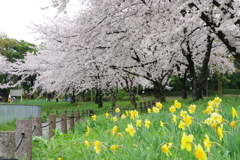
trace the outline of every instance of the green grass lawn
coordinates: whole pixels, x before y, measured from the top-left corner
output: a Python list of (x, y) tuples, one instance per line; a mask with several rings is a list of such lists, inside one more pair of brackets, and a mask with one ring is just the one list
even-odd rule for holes
[[(97, 115), (95, 120), (90, 117), (84, 119), (84, 122), (76, 124), (74, 132), (70, 132), (66, 135), (56, 131), (56, 135), (50, 139), (43, 139), (39, 137), (35, 137), (33, 142), (34, 146), (33, 151), (33, 159), (40, 160), (44, 157), (50, 160), (54, 160), (60, 158), (63, 160), (80, 159), (96, 159), (127, 160), (132, 159), (136, 160), (155, 159), (171, 160), (173, 159), (184, 160), (188, 159), (193, 160), (197, 159), (197, 156), (206, 156), (210, 160), (220, 159), (229, 160), (237, 160), (240, 156), (240, 121), (239, 117), (240, 107), (239, 96), (237, 97), (223, 97), (218, 109), (214, 103), (213, 111), (205, 114), (202, 113), (208, 106), (208, 102), (214, 99), (214, 97), (207, 98), (193, 103), (191, 100), (178, 100), (181, 104), (181, 108), (176, 110), (174, 113), (169, 112), (169, 108), (174, 105), (173, 100), (169, 100), (168, 102), (163, 104), (163, 109), (159, 112), (154, 112), (154, 109), (151, 109), (151, 113), (144, 113), (128, 112), (123, 111), (126, 115), (126, 117), (114, 119), (116, 113), (107, 117), (103, 114)], [(192, 104), (196, 104), (196, 111), (190, 114), (189, 107)], [(232, 116), (232, 106), (238, 111), (238, 117)], [(185, 123), (189, 123), (187, 127), (179, 128), (181, 121)], [(230, 125), (232, 121), (237, 121), (235, 128)], [(208, 125), (206, 121), (209, 117), (212, 122)], [(173, 121), (173, 113), (177, 117), (176, 122)], [(141, 126), (137, 125), (137, 121), (141, 121)], [(191, 117), (190, 124), (186, 117)], [(185, 116), (181, 111), (185, 111)], [(204, 138), (207, 142), (204, 143)], [(135, 116), (129, 116), (133, 114)]]
[[(73, 111), (75, 112), (80, 111), (81, 115), (83, 110), (84, 110), (84, 115), (82, 116), (86, 116), (86, 114), (85, 110), (90, 109), (94, 110), (96, 115), (97, 114), (101, 114), (107, 112), (109, 112), (111, 104), (110, 102), (103, 102), (103, 107), (98, 109), (97, 105), (93, 102), (81, 102), (73, 103), (67, 102), (66, 103), (64, 99), (60, 99), (58, 103), (54, 100), (48, 102), (44, 99), (38, 99), (34, 100), (23, 100), (22, 104), (20, 101), (14, 102), (14, 104), (38, 105), (42, 106), (42, 114), (41, 116), (43, 120), (43, 122), (46, 121), (47, 113), (52, 114), (56, 114), (56, 111), (58, 111), (58, 116), (66, 111), (69, 113)], [(178, 101), (185, 105), (195, 104), (200, 107), (206, 107), (208, 101), (214, 98), (215, 97), (208, 97), (198, 101), (194, 102), (192, 102), (191, 98), (187, 99), (188, 100), (180, 99), (180, 97), (168, 97), (166, 103), (164, 103), (165, 106), (170, 107), (175, 99), (178, 99)], [(231, 108), (231, 106), (235, 107), (239, 107), (240, 105), (240, 101), (238, 100), (240, 96), (234, 96), (232, 97), (220, 97), (223, 99), (222, 106), (229, 108)], [(122, 109), (135, 109), (131, 105), (129, 101), (117, 101), (117, 105), (121, 106)], [(15, 129), (15, 123), (10, 123), (0, 127), (0, 131), (4, 131), (13, 130)], [(154, 99), (152, 98), (154, 97), (145, 97), (138, 101), (139, 102), (137, 103)]]
[[(91, 117), (84, 117), (84, 122), (76, 124), (74, 132), (70, 132), (66, 135), (56, 131), (56, 135), (50, 139), (44, 139), (40, 137), (34, 137), (33, 142), (34, 146), (33, 151), (33, 159), (40, 160), (44, 159), (55, 160), (62, 157), (62, 160), (81, 159), (110, 159), (114, 160), (131, 159), (141, 160), (150, 159), (176, 159), (180, 160), (191, 159), (196, 159), (196, 151), (200, 145), (203, 149), (201, 153), (206, 155), (208, 159), (212, 160), (216, 159), (233, 160), (238, 160), (240, 153), (240, 121), (239, 117), (240, 109), (240, 96), (235, 96), (231, 97), (221, 97), (222, 101), (217, 115), (222, 117), (224, 121), (217, 123), (216, 127), (206, 124), (207, 119), (214, 116), (217, 112), (216, 106), (211, 114), (203, 114), (203, 112), (208, 106), (208, 102), (213, 100), (216, 97), (210, 97), (194, 102), (190, 99), (186, 100), (178, 99), (181, 104), (181, 108), (176, 110), (175, 114), (178, 122), (174, 123), (172, 119), (172, 114), (168, 109), (174, 105), (174, 97), (163, 104), (163, 109), (158, 113), (154, 113), (153, 108), (150, 113), (138, 113), (138, 116), (131, 118), (130, 114), (124, 118), (118, 118), (114, 121), (116, 113), (107, 117), (102, 113), (108, 112), (111, 105), (109, 102), (105, 102), (103, 108), (97, 108), (97, 105), (91, 102), (79, 102), (74, 104), (60, 100), (60, 102), (47, 102), (41, 99), (24, 101), (22, 104), (41, 105), (43, 111), (42, 116), (45, 117), (47, 109), (54, 115), (55, 110), (64, 111), (73, 111), (91, 109), (99, 111), (95, 122)], [(186, 111), (188, 115), (192, 117), (191, 124), (183, 129), (179, 128), (179, 124), (186, 119), (180, 116), (182, 111)], [(187, 145), (192, 147), (189, 152), (181, 145), (182, 139), (184, 134), (193, 136), (192, 142)], [(9, 130), (15, 130), (15, 121), (0, 127), (0, 131)], [(121, 101), (116, 104), (125, 109), (131, 108), (130, 102), (125, 101)], [(211, 146), (209, 151), (204, 145), (204, 140), (208, 134)], [(238, 117), (234, 117), (230, 114), (233, 106), (238, 111)], [(196, 105), (196, 110), (193, 114), (188, 111), (190, 105)], [(229, 123), (236, 121), (236, 127), (231, 127)], [(141, 126), (137, 126), (137, 120), (141, 120)], [(148, 119), (150, 123), (149, 128), (145, 126)], [(134, 132), (130, 129), (132, 124)], [(161, 127), (161, 122), (165, 124)], [(124, 109), (121, 113), (125, 113)], [(117, 128), (114, 132), (114, 127)]]

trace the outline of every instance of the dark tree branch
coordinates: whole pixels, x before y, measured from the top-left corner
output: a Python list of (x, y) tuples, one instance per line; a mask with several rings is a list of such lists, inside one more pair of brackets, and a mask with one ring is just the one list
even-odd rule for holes
[(208, 15), (203, 12), (200, 17), (211, 29), (224, 44), (236, 59), (239, 63), (240, 61), (240, 53), (238, 52), (236, 47), (231, 45), (227, 37), (226, 36), (221, 30), (217, 31), (216, 30), (216, 23), (215, 25), (214, 21), (212, 21)]
[(147, 5), (145, 0), (141, 0), (141, 2), (145, 4), (146, 5)]

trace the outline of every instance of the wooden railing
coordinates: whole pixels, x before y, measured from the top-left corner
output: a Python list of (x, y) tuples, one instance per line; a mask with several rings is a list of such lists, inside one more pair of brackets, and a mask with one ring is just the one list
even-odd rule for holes
[[(73, 111), (67, 116), (66, 110), (58, 119), (56, 115), (48, 115), (48, 120), (47, 124), (43, 125), (40, 117), (34, 117), (30, 120), (17, 120), (16, 125), (16, 130), (7, 132), (0, 132), (0, 159), (10, 159), (14, 160), (15, 158), (22, 160), (24, 155), (27, 155), (27, 160), (32, 160), (32, 136), (43, 136), (43, 129), (48, 127), (48, 137), (50, 138), (54, 136), (54, 132), (57, 123), (61, 123), (61, 133), (67, 134), (68, 129), (73, 130), (74, 128), (74, 124), (79, 122), (84, 116), (85, 111), (82, 111), (82, 115), (80, 117), (80, 110), (75, 113)], [(147, 109), (155, 105), (155, 101), (150, 101), (146, 102), (140, 102), (138, 108), (134, 108), (140, 110), (140, 112), (147, 112)], [(122, 111), (116, 114), (117, 117), (121, 117), (121, 113), (125, 110), (134, 110), (132, 109), (123, 109), (122, 110), (120, 106), (116, 106)], [(94, 114), (94, 110), (85, 110), (88, 117)], [(111, 109), (105, 112), (110, 112), (111, 115), (115, 114), (115, 108), (109, 108)], [(59, 115), (59, 111), (56, 111), (56, 114)]]

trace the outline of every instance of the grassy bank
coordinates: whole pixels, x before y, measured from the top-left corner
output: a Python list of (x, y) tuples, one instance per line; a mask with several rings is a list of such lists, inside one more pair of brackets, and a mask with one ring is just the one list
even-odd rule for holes
[[(77, 111), (79, 110), (82, 114), (82, 110), (84, 110), (90, 109), (94, 110), (96, 114), (101, 114), (109, 111), (111, 104), (110, 102), (104, 102), (102, 108), (98, 108), (97, 106), (98, 105), (93, 102), (80, 102), (74, 103), (66, 102), (62, 99), (61, 99), (57, 102), (53, 100), (50, 102), (45, 101), (47, 100), (42, 99), (39, 99), (35, 100), (23, 100), (23, 104), (22, 102), (21, 104), (34, 105), (38, 105), (42, 106), (42, 115), (43, 121), (45, 121), (47, 116), (47, 111), (51, 114), (56, 114), (56, 110), (58, 110), (58, 114), (64, 113), (66, 110), (69, 114), (72, 111)], [(235, 107), (239, 107), (240, 105), (240, 96), (234, 96), (232, 97), (220, 97), (223, 99), (222, 106), (228, 108)], [(179, 99), (181, 97), (168, 97), (166, 103), (164, 103), (165, 106), (170, 107), (175, 99), (178, 99), (178, 101), (184, 105), (188, 105), (193, 104), (193, 103), (191, 99), (183, 100), (185, 99)], [(201, 108), (203, 108), (207, 106), (207, 102), (215, 97), (208, 97), (201, 100), (194, 102), (194, 104), (195, 104)], [(15, 123), (11, 123), (13, 122), (0, 126), (0, 131), (14, 130), (15, 128)], [(123, 110), (124, 109), (133, 109), (129, 101), (117, 101), (117, 105), (121, 106)], [(145, 101), (153, 99), (152, 97), (146, 97), (141, 99), (138, 103), (141, 101)], [(18, 100), (17, 102), (13, 102), (16, 104), (20, 104)], [(86, 111), (85, 114), (86, 116)]]
[[(240, 119), (232, 114), (232, 107), (234, 107), (239, 114), (240, 110), (239, 97), (223, 97), (221, 103), (218, 99), (208, 104), (209, 101), (213, 99), (209, 98), (198, 101), (194, 103), (188, 100), (179, 100), (180, 103), (173, 103), (173, 100), (163, 104), (163, 108), (161, 110), (153, 108), (147, 113), (141, 113), (134, 111), (126, 113), (124, 110), (125, 116), (118, 118), (114, 116), (97, 115), (95, 118), (85, 118), (84, 122), (80, 124), (76, 124), (74, 133), (71, 132), (66, 135), (56, 131), (56, 136), (50, 140), (37, 137), (34, 140), (33, 156), (36, 160), (44, 158), (53, 159), (63, 158), (63, 160), (78, 159), (104, 159), (123, 160), (134, 159), (138, 160), (153, 159), (176, 159), (180, 160), (191, 159), (205, 159), (207, 158), (211, 160), (215, 159), (236, 160), (240, 157)], [(197, 105), (194, 110), (189, 107), (193, 104)], [(169, 109), (172, 105), (175, 110), (171, 113)]]

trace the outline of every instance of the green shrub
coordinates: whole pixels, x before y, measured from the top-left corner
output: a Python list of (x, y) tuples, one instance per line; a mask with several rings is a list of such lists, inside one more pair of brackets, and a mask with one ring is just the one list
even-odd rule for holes
[(16, 120), (14, 120), (6, 124), (1, 125), (0, 127), (0, 131), (14, 131), (16, 128)]
[(107, 102), (111, 101), (111, 100), (110, 96), (104, 96), (103, 98), (103, 102)]
[[(130, 101), (130, 96), (126, 96), (124, 97), (123, 97), (122, 101)], [(141, 98), (141, 96), (137, 95), (135, 95), (136, 101), (140, 100)]]
[(225, 94), (240, 94), (240, 89), (224, 89), (223, 92)]
[(85, 102), (90, 102), (91, 100), (91, 96), (86, 96), (85, 98)]
[(117, 100), (122, 100), (127, 98), (125, 97), (129, 97), (128, 93), (124, 90), (122, 88), (120, 91), (119, 89), (117, 96)]

